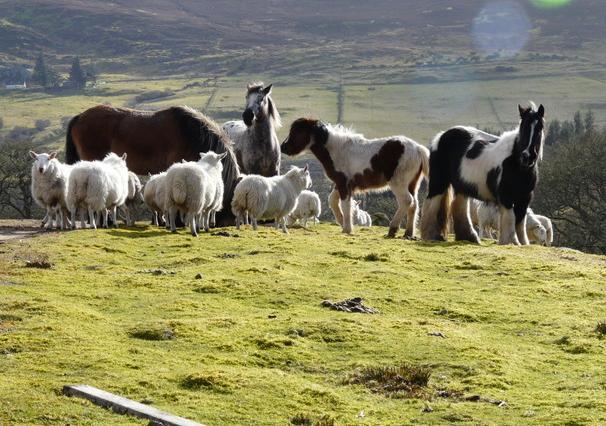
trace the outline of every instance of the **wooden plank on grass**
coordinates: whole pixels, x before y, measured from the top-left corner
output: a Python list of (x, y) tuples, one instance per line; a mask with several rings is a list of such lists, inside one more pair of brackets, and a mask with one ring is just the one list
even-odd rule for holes
[(62, 388), (65, 395), (84, 398), (102, 407), (111, 409), (115, 412), (121, 414), (126, 414), (150, 420), (151, 424), (167, 426), (204, 426), (202, 424), (164, 412), (153, 407), (116, 395), (88, 385), (67, 385)]

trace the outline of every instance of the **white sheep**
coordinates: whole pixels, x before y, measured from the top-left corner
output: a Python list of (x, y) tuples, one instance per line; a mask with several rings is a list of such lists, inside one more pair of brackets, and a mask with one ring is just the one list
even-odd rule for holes
[[(96, 229), (95, 213), (100, 221), (103, 214), (103, 226), (108, 227), (108, 213), (110, 214), (115, 227), (118, 227), (116, 209), (124, 203), (128, 195), (128, 169), (126, 165), (126, 153), (122, 157), (110, 152), (102, 161), (82, 161), (75, 164), (69, 177), (67, 203), (74, 219), (77, 210), (81, 210), (82, 227), (85, 227), (84, 218), (84, 212), (88, 211), (89, 220), (92, 227)], [(71, 226), (75, 228), (75, 220)]]
[[(164, 216), (165, 210), (164, 206), (165, 198), (163, 184), (166, 176), (166, 172), (162, 172), (157, 174), (148, 176), (149, 178), (144, 187), (143, 193), (144, 203), (148, 206), (152, 213), (152, 221), (153, 225), (160, 226), (164, 220)], [(162, 186), (162, 189), (158, 189)]]
[[(221, 202), (217, 203), (217, 197), (221, 200), (223, 196), (222, 167), (221, 161), (228, 153), (218, 154), (212, 151), (205, 153), (200, 153), (200, 160), (196, 162), (184, 162), (174, 164), (168, 169), (165, 180), (165, 208), (168, 212), (171, 232), (176, 232), (175, 222), (178, 211), (189, 225), (192, 236), (197, 236), (199, 225), (203, 226), (207, 231), (211, 213), (221, 208)], [(196, 219), (203, 223), (197, 224)]]
[(135, 173), (128, 171), (128, 194), (124, 204), (120, 207), (125, 217), (125, 222), (126, 226), (134, 226), (135, 222), (134, 217), (132, 217), (131, 211), (135, 208), (138, 201), (143, 198), (142, 195), (142, 186), (140, 181), (138, 177)]
[(357, 199), (352, 204), (352, 217), (354, 224), (359, 226), (366, 227), (372, 227), (372, 221), (371, 217), (368, 212), (364, 211), (359, 207), (360, 203)]
[(296, 205), (292, 212), (288, 215), (287, 222), (288, 226), (292, 226), (297, 220), (300, 221), (303, 227), (307, 229), (307, 221), (311, 219), (314, 222), (318, 221), (321, 211), (321, 203), (319, 195), (313, 191), (305, 190), (297, 197)]
[(34, 161), (31, 171), (31, 193), (34, 200), (41, 208), (45, 209), (46, 215), (41, 224), (47, 229), (52, 229), (54, 220), (57, 227), (64, 229), (69, 226), (66, 198), (69, 176), (72, 166), (60, 163), (56, 156), (56, 152), (38, 154), (33, 151), (29, 151), (29, 155)]
[(551, 220), (545, 216), (535, 214), (529, 207), (527, 214), (527, 229), (528, 237), (531, 242), (536, 242), (542, 245), (551, 246), (553, 242), (553, 226)]
[(231, 205), (232, 211), (236, 218), (236, 227), (240, 230), (240, 226), (247, 212), (251, 220), (253, 229), (257, 230), (258, 226), (257, 220), (274, 219), (276, 227), (281, 226), (284, 233), (288, 233), (286, 226), (286, 218), (295, 207), (297, 198), (302, 191), (311, 186), (311, 179), (307, 165), (303, 169), (294, 166), (284, 175), (266, 177), (258, 175), (247, 175), (236, 186)]
[[(479, 232), (480, 238), (495, 238), (494, 232), (500, 231), (500, 212), (498, 206), (492, 203), (479, 202), (470, 204), (472, 209), (477, 208), (477, 213)], [(550, 246), (553, 240), (553, 233), (551, 221), (547, 217), (534, 214), (531, 208), (528, 208), (526, 219), (526, 229), (529, 240), (540, 244)]]

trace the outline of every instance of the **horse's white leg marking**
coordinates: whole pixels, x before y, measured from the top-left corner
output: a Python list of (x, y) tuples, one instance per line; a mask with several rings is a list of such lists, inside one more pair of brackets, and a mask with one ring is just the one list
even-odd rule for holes
[(342, 231), (343, 233), (352, 234), (353, 231), (352, 220), (351, 196), (349, 196), (344, 200), (340, 200), (340, 204), (343, 214), (343, 218)]
[(529, 240), (527, 235), (526, 226), (526, 219), (527, 221), (526, 215), (525, 215), (521, 222), (517, 224), (516, 225), (516, 234), (521, 245), (530, 245)]
[(511, 244), (520, 245), (516, 234), (515, 225), (515, 215), (513, 209), (508, 209), (502, 205), (500, 208), (501, 217), (500, 224), (500, 229), (499, 244), (503, 245), (507, 244)]
[[(447, 241), (447, 233), (448, 227), (446, 226), (442, 227), (439, 223), (438, 216), (441, 214), (442, 206), (446, 192), (426, 199), (423, 205), (421, 225), (421, 232), (423, 240), (430, 240)], [(448, 222), (447, 216), (444, 220)], [(446, 214), (447, 212), (442, 213)]]
[(339, 225), (343, 225), (343, 214), (340, 207), (339, 198), (339, 194), (335, 187), (329, 195), (329, 206), (334, 216), (336, 221)]

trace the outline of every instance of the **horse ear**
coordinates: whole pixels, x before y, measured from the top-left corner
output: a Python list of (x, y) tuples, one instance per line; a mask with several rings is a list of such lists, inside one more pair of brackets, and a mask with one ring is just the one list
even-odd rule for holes
[(55, 159), (57, 155), (57, 152), (51, 152), (49, 156), (50, 159)]
[(540, 105), (537, 111), (538, 115), (542, 118), (544, 117), (544, 108), (543, 104), (540, 104)]
[(522, 118), (525, 113), (526, 113), (527, 109), (523, 107), (519, 104), (518, 103), (519, 115), (520, 113), (520, 118)]
[(38, 154), (31, 150), (29, 151), (29, 155), (32, 159), (36, 159), (38, 155)]
[(263, 94), (267, 96), (268, 95), (270, 94), (272, 90), (273, 84), (271, 84), (269, 85), (263, 89)]

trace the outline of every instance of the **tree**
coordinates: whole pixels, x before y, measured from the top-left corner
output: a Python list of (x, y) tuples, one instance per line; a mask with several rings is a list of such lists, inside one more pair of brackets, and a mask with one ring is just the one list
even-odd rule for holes
[(556, 144), (560, 137), (561, 131), (561, 126), (560, 122), (556, 119), (550, 122), (546, 136), (545, 140), (545, 144), (549, 146)]
[(606, 130), (594, 131), (581, 135), (574, 135), (571, 139), (558, 143), (552, 150), (548, 151), (540, 170), (540, 179), (533, 208), (538, 213), (547, 215), (552, 219), (556, 230), (555, 235), (557, 244), (597, 253), (606, 253), (606, 186), (606, 168), (602, 167), (606, 159)]
[(596, 130), (595, 125), (595, 118), (593, 113), (590, 109), (585, 115), (585, 132), (587, 133), (591, 133)]
[(585, 133), (585, 130), (583, 121), (582, 116), (580, 111), (577, 111), (574, 115), (573, 121), (574, 125), (574, 131), (575, 135), (579, 136)]
[(77, 56), (73, 61), (71, 67), (68, 80), (73, 88), (82, 89), (86, 86), (86, 76), (80, 64), (80, 60)]
[(38, 84), (43, 87), (48, 87), (48, 82), (47, 69), (42, 53), (37, 57), (31, 79), (33, 83)]
[(10, 141), (0, 145), (0, 213), (4, 216), (14, 216), (16, 214), (23, 218), (31, 218), (34, 205), (30, 188), (31, 183), (30, 160), (28, 153), (33, 147), (32, 143)]

